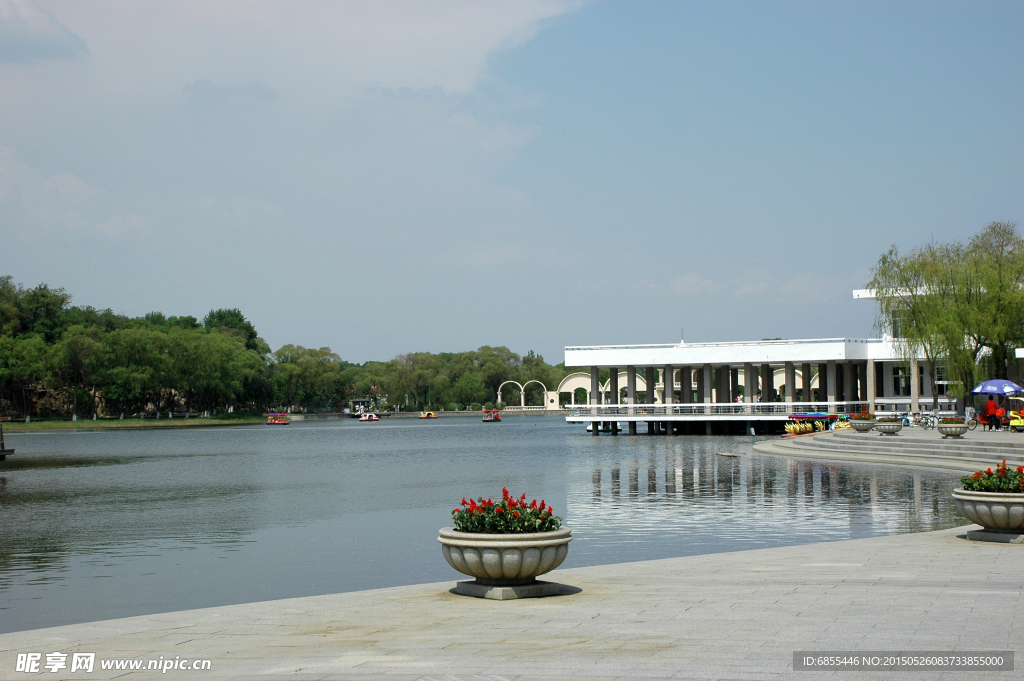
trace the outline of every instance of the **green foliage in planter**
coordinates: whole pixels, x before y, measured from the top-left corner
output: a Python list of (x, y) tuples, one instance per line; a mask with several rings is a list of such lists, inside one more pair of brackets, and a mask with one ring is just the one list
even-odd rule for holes
[(939, 425), (964, 425), (966, 420), (962, 417), (944, 417), (939, 420)]
[(969, 476), (962, 476), (961, 485), (964, 490), (969, 491), (1013, 493), (1024, 493), (1024, 466), (1019, 466), (1015, 469), (1008, 469), (1005, 460), (997, 467), (995, 473), (990, 467), (984, 472), (979, 471)]
[(502, 488), (503, 498), (498, 502), (482, 498), (468, 501), (463, 497), (460, 508), (453, 509), (452, 514), (453, 524), (456, 530), (464, 532), (506, 534), (545, 532), (559, 529), (562, 518), (553, 515), (553, 507), (545, 505), (543, 500), (538, 503), (535, 499), (527, 505), (525, 493), (518, 499), (511, 496), (506, 488)]

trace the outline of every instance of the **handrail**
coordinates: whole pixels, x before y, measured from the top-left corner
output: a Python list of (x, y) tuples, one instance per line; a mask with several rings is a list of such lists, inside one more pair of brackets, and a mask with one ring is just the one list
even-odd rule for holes
[(844, 413), (851, 414), (867, 412), (868, 401), (845, 401), (843, 402), (778, 402), (756, 403), (700, 403), (642, 404), (588, 405), (576, 405), (571, 408), (573, 416), (584, 417), (609, 416), (625, 416), (630, 417), (645, 416), (730, 415), (785, 415), (797, 413)]

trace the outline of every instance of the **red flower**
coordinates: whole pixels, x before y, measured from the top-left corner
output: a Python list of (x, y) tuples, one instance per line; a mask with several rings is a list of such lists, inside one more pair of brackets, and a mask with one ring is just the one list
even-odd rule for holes
[(518, 511), (514, 511), (513, 513), (514, 517), (519, 518), (520, 516), (519, 512)]
[(497, 506), (499, 507), (496, 507), (496, 512), (499, 513), (503, 513), (504, 511), (502, 507), (501, 506)]
[(455, 514), (459, 513), (459, 510), (461, 509), (455, 508), (457, 509), (453, 509), (452, 513)]
[(543, 500), (541, 500), (540, 505), (540, 506), (542, 509), (545, 505), (545, 501)]
[(990, 467), (986, 470), (986, 474), (991, 475), (994, 473)]
[(507, 489), (508, 488), (503, 487), (502, 491), (503, 499), (508, 499), (509, 497), (509, 493)]
[(527, 493), (523, 493), (521, 496), (520, 500), (523, 501), (525, 501), (527, 495), (525, 494)]
[(549, 506), (547, 510), (549, 514), (553, 514), (553, 508)]
[(531, 509), (536, 510), (537, 508), (537, 500), (533, 499), (529, 507)]
[(461, 501), (461, 505), (465, 506), (469, 504), (468, 503), (465, 498), (464, 496)]
[(1024, 466), (1018, 466), (1017, 468), (1017, 472), (1023, 474), (1024, 474)]

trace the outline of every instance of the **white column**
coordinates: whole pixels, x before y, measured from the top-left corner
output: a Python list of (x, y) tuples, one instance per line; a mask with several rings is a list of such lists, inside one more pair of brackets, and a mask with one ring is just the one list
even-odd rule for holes
[(762, 395), (762, 402), (768, 402), (772, 401), (772, 392), (774, 388), (774, 374), (769, 364), (762, 364), (760, 368), (761, 387)]
[(831, 413), (832, 410), (832, 404), (836, 402), (836, 361), (827, 361), (827, 400), (830, 406), (828, 408)]
[(590, 398), (591, 404), (600, 404), (600, 398), (601, 388), (599, 378), (599, 368), (595, 366), (591, 368), (591, 385)]
[(849, 402), (853, 400), (853, 396), (855, 391), (853, 366), (852, 362), (847, 361), (843, 363), (843, 375), (844, 379), (843, 394), (843, 400)]
[(609, 389), (611, 402), (609, 404), (618, 404), (620, 401), (618, 379), (618, 367), (610, 367)]
[[(756, 393), (757, 383), (756, 378), (753, 373), (753, 366), (750, 362), (743, 365), (744, 377), (744, 402), (749, 405), (754, 402)], [(753, 410), (748, 406), (745, 411), (750, 414)]]
[(784, 366), (785, 376), (785, 402), (794, 402), (794, 395), (796, 390), (795, 385), (795, 368), (793, 362), (785, 362)]
[(655, 404), (655, 391), (657, 379), (657, 373), (654, 367), (645, 367), (645, 381), (646, 385), (645, 398), (645, 404)]
[(680, 369), (680, 381), (681, 403), (685, 404), (689, 404), (693, 402), (692, 388), (692, 378), (691, 369), (689, 366), (685, 366)]
[(911, 360), (911, 397), (910, 412), (916, 412), (920, 411), (920, 391), (919, 387), (920, 377), (920, 370), (917, 358)]
[(703, 402), (709, 405), (712, 401), (712, 366), (706, 363), (703, 367)]
[(876, 383), (876, 372), (874, 360), (867, 360), (866, 377), (866, 399), (868, 403), (867, 409), (869, 413), (874, 413), (875, 409)]
[(626, 369), (627, 391), (627, 404), (636, 404), (636, 368), (633, 366), (627, 366)]
[(802, 372), (802, 380), (803, 388), (802, 401), (809, 402), (813, 401), (811, 384), (812, 386), (811, 363), (803, 363), (801, 368)]
[(674, 403), (674, 368), (670, 365), (666, 365), (663, 370), (664, 396), (663, 401), (666, 405)]

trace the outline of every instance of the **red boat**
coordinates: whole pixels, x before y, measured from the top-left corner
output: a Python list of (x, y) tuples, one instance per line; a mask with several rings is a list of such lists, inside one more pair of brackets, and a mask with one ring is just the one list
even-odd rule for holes
[(290, 423), (287, 414), (283, 413), (269, 413), (268, 416), (267, 425), (289, 425)]
[(496, 409), (494, 410), (488, 410), (484, 409), (483, 412), (483, 422), (500, 422), (500, 411)]
[(360, 416), (358, 420), (361, 422), (375, 422), (379, 421), (379, 417), (376, 414), (370, 413), (368, 414), (364, 414)]

